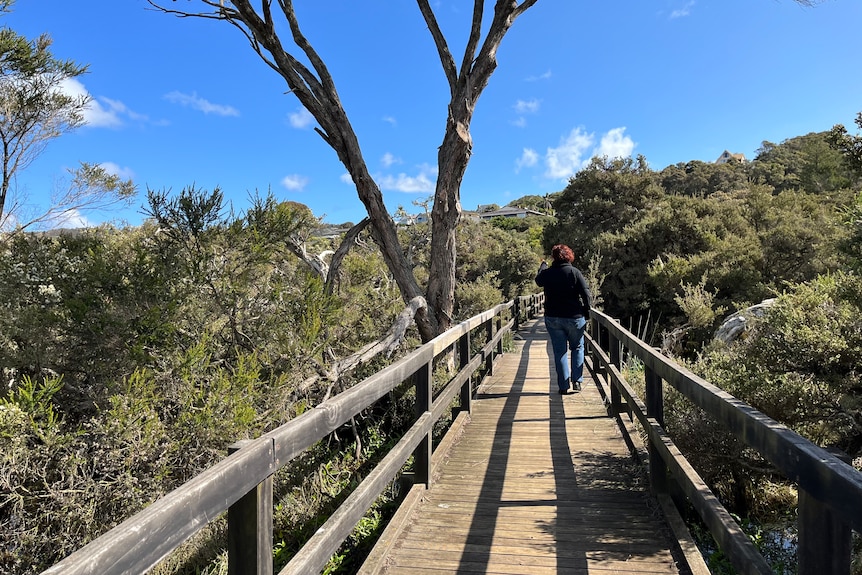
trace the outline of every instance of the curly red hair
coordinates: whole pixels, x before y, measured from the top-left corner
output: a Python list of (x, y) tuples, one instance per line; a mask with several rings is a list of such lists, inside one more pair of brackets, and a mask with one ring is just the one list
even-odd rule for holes
[(574, 254), (571, 248), (564, 244), (558, 244), (553, 246), (551, 254), (555, 262), (562, 263), (572, 263), (574, 260)]

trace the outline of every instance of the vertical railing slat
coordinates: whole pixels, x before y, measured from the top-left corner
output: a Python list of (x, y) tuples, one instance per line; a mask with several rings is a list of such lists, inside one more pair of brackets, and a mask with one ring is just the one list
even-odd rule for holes
[[(433, 399), (432, 378), (432, 362), (428, 361), (415, 375), (415, 390), (416, 394), (415, 413), (417, 418), (426, 412), (431, 412)], [(415, 483), (425, 483), (426, 488), (430, 488), (432, 475), (431, 462), (433, 448), (432, 441), (432, 433), (430, 430), (414, 452)]]
[[(660, 426), (664, 428), (664, 412), (662, 382), (661, 378), (650, 367), (646, 366), (644, 375), (645, 379), (645, 403), (648, 417), (655, 419)], [(649, 459), (650, 485), (656, 495), (666, 493), (668, 489), (667, 480), (667, 467), (654, 444), (650, 442), (648, 447)]]
[[(472, 401), (473, 397), (472, 382), (472, 375), (467, 378), (462, 387), (460, 394), (460, 406), (462, 411), (466, 411), (472, 414)], [(470, 362), (470, 332), (468, 331), (459, 338), (459, 368), (462, 369)]]
[[(620, 343), (617, 337), (613, 334), (609, 334), (609, 355), (611, 363), (619, 370), (621, 370), (621, 362)], [(612, 379), (609, 374), (611, 405), (613, 413), (619, 415), (622, 410), (622, 396), (618, 387), (614, 384)]]
[[(851, 571), (852, 547), (852, 531), (848, 525), (835, 515), (831, 508), (818, 500), (801, 487), (798, 494), (798, 546), (797, 550), (798, 562), (798, 575), (849, 575)], [(846, 463), (850, 463), (850, 458), (847, 454), (830, 451)]]
[[(493, 375), (494, 355), (494, 350), (492, 349), (488, 351), (486, 359), (486, 372), (488, 376)], [(493, 319), (489, 319), (485, 322), (486, 332), (486, 339), (485, 344), (486, 346), (492, 341), (494, 332), (493, 323)]]
[[(228, 528), (227, 546), (228, 552), (228, 575), (273, 575), (273, 477), (270, 476), (228, 508), (227, 520)], [(242, 448), (249, 440), (238, 442), (229, 446), (228, 452), (232, 453)]]

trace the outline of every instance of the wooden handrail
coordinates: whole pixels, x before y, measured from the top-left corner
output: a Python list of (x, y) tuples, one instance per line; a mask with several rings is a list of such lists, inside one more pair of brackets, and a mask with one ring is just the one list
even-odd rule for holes
[[(451, 407), (454, 397), (461, 391), (463, 408), (469, 409), (470, 377), (483, 364), (492, 368), (494, 356), (502, 351), (502, 337), (524, 318), (529, 319), (536, 314), (541, 295), (520, 297), (486, 311), (453, 327), (400, 360), (279, 427), (256, 439), (237, 444), (229, 456), (45, 571), (42, 575), (109, 574), (145, 573), (223, 512), (229, 511), (229, 529), (236, 528), (229, 536), (229, 569), (231, 573), (271, 575), (272, 571), (272, 512), (272, 478), (275, 472), (327, 435), (406, 381), (423, 372), (429, 377), (434, 360), (455, 348), (461, 356), (458, 371), (435, 398), (427, 397), (428, 404), (418, 408), (415, 422), (399, 441), (313, 537), (304, 546), (281, 573), (318, 572), (408, 460), (425, 442), (430, 452), (432, 427)], [(469, 358), (470, 338), (474, 331), (487, 333), (483, 347)], [(427, 484), (431, 481), (430, 456), (422, 479)], [(510, 316), (504, 325), (503, 316)]]
[[(800, 518), (812, 518), (818, 525), (799, 519), (799, 575), (848, 574), (850, 569), (850, 530), (862, 531), (862, 474), (832, 454), (664, 356), (603, 313), (591, 310), (592, 334), (586, 337), (591, 361), (588, 365), (597, 380), (611, 387), (609, 408), (618, 415), (621, 409), (636, 417), (647, 432), (652, 489), (661, 490), (667, 473), (676, 480), (689, 500), (702, 517), (719, 545), (740, 573), (772, 573), (772, 569), (675, 446), (663, 427), (661, 383), (666, 382), (772, 464), (789, 480), (797, 483), (800, 495)], [(647, 380), (647, 401), (642, 403), (620, 373), (620, 347), (643, 363)], [(624, 408), (620, 397), (626, 400)]]

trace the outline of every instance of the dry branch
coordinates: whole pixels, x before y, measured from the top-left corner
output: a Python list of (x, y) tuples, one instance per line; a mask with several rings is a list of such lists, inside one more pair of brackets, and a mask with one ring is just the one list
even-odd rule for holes
[(427, 307), (425, 300), (420, 296), (413, 299), (409, 303), (396, 318), (386, 335), (379, 339), (366, 345), (354, 354), (333, 362), (329, 368), (321, 368), (318, 374), (308, 378), (298, 385), (295, 394), (300, 395), (305, 393), (322, 379), (330, 382), (326, 393), (321, 401), (328, 399), (336, 385), (345, 374), (370, 361), (381, 354), (390, 355), (400, 346), (404, 339), (407, 331), (418, 311)]

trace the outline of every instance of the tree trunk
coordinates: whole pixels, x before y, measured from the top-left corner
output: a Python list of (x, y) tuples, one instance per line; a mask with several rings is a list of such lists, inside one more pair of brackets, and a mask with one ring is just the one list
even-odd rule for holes
[[(471, 30), (459, 72), (428, 0), (416, 0), (433, 37), (450, 90), (451, 99), (444, 138), (438, 154), (438, 178), (431, 216), (432, 224), (430, 279), (426, 294), (427, 307), (418, 308), (415, 320), (423, 341), (428, 341), (451, 326), (454, 301), (456, 254), (455, 233), (461, 215), (460, 186), (470, 158), (472, 143), (469, 129), (475, 103), (496, 67), (496, 52), (503, 38), (516, 18), (538, 0), (496, 0), (493, 20), (480, 49), (481, 32), (485, 0), (474, 0)], [(258, 12), (249, 0), (199, 0), (212, 11), (195, 14), (158, 5), (158, 0), (148, 0), (151, 5), (167, 13), (224, 20), (234, 25), (244, 34), (263, 61), (284, 78), (290, 90), (318, 122), (317, 132), (335, 152), (351, 176), (369, 217), (372, 234), (406, 304), (423, 295), (398, 239), (395, 224), (385, 207), (379, 187), (370, 176), (355, 134), (341, 103), (328, 68), (301, 32), (291, 0), (278, 0), (277, 5), (287, 21), (293, 42), (310, 62), (311, 70), (283, 48), (275, 27), (272, 11), (272, 0), (264, 0)]]
[(429, 281), (427, 293), (428, 305), (435, 315), (438, 328), (441, 332), (451, 327), (454, 304), (456, 260), (456, 229), (461, 216), (460, 187), (471, 154), (472, 142), (469, 131), (469, 124), (472, 118), (473, 106), (469, 96), (459, 94), (450, 105), (450, 114), (447, 120), (446, 132), (438, 153), (438, 173), (431, 222), (432, 231)]
[(444, 137), (438, 153), (438, 176), (432, 213), (432, 230), (429, 283), (426, 295), (429, 307), (435, 315), (437, 329), (441, 332), (451, 327), (455, 295), (455, 274), (457, 258), (455, 236), (461, 213), (460, 188), (472, 151), (470, 128), (476, 102), (487, 84), (496, 67), (496, 52), (504, 36), (516, 18), (538, 0), (526, 0), (520, 4), (513, 0), (497, 0), (491, 25), (477, 56), (476, 51), (479, 46), (483, 16), (484, 0), (475, 0), (471, 31), (459, 71), (456, 67), (428, 0), (417, 0), (435, 43), (450, 89), (449, 111)]

